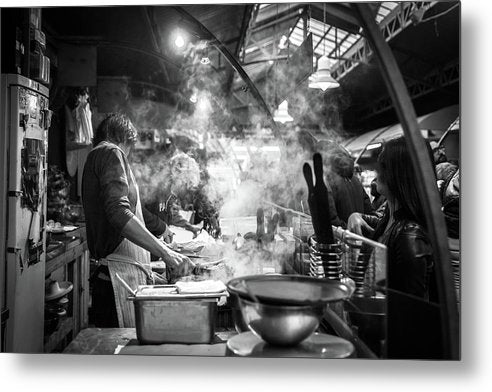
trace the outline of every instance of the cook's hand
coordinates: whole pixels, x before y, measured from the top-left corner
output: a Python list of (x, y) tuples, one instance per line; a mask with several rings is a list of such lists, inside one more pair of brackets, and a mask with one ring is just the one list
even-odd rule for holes
[(195, 265), (188, 257), (178, 253), (168, 248), (163, 252), (162, 259), (166, 264), (166, 266), (173, 275), (184, 276), (190, 274)]
[(162, 236), (162, 239), (165, 243), (170, 244), (171, 244), (173, 240), (174, 234), (173, 232), (169, 231), (169, 232)]
[(364, 219), (363, 219), (361, 214), (356, 212), (351, 214), (348, 219), (347, 225), (347, 229), (352, 232), (356, 234), (363, 235), (362, 230), (363, 229), (367, 230), (370, 235), (374, 232), (374, 229), (369, 226)]
[(196, 226), (191, 225), (190, 227), (189, 225), (189, 229), (193, 234), (193, 238), (196, 238), (201, 231), (202, 229)]

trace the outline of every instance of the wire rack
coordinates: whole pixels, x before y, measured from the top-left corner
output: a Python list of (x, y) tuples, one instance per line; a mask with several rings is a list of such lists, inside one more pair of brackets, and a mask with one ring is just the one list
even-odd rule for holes
[[(336, 243), (330, 245), (316, 243), (311, 220), (311, 216), (302, 212), (283, 207), (271, 202), (266, 202), (272, 207), (292, 214), (293, 235), (300, 243), (300, 250), (299, 254), (302, 267), (300, 272), (318, 278), (342, 280), (350, 280), (354, 282), (355, 286), (354, 296), (371, 296), (375, 295), (376, 282), (386, 278), (387, 247), (383, 244), (354, 233), (337, 226), (332, 226)], [(307, 256), (304, 250), (308, 250)]]
[(355, 287), (354, 296), (360, 296), (369, 297), (375, 295), (376, 282), (385, 278), (387, 250), (385, 245), (343, 229), (340, 227), (333, 226), (333, 232), (337, 243), (329, 245), (317, 243), (313, 236), (309, 237), (309, 251), (310, 269), (309, 274), (314, 277), (320, 278), (341, 280), (347, 278), (354, 282)]

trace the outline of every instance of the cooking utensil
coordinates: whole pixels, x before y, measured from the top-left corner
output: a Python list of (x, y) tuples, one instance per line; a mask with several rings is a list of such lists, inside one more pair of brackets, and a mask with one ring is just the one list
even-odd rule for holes
[(264, 212), (262, 208), (258, 208), (257, 211), (256, 215), (257, 219), (256, 240), (260, 243), (265, 235), (264, 216)]
[(331, 222), (329, 201), (328, 196), (328, 190), (324, 182), (323, 175), (322, 159), (321, 154), (317, 153), (313, 155), (313, 163), (316, 182), (314, 185), (313, 180), (313, 174), (309, 164), (305, 163), (303, 167), (303, 172), (308, 188), (308, 203), (310, 208), (313, 225), (317, 241), (324, 244), (330, 244), (334, 243), (334, 239)]
[(278, 305), (287, 305), (296, 306), (324, 304), (349, 298), (350, 290), (345, 283), (337, 281), (321, 280), (316, 278), (296, 275), (252, 275), (233, 279), (227, 283), (227, 289), (243, 298), (263, 304)]
[(136, 295), (137, 290), (130, 289), (132, 288), (116, 273), (115, 275), (116, 277), (127, 291), (134, 296)]
[(201, 255), (195, 253), (179, 252), (178, 250), (178, 254), (179, 253), (190, 258), (194, 258), (207, 259), (211, 256)]
[(315, 305), (296, 306), (286, 305), (272, 305), (251, 301), (240, 296), (238, 300), (244, 320), (250, 329), (252, 331), (268, 343), (279, 346), (293, 346), (301, 342), (310, 336), (316, 329), (319, 325), (320, 320), (324, 313), (325, 305), (321, 304)]
[(210, 262), (201, 263), (197, 263), (193, 269), (192, 273), (195, 275), (199, 275), (205, 271), (208, 271), (222, 264), (225, 260), (225, 258), (223, 258), (218, 260)]

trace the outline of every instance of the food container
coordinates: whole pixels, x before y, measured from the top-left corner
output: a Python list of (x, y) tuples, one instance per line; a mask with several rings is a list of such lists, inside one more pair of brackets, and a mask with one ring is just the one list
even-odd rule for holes
[(333, 280), (328, 280), (296, 275), (252, 275), (235, 278), (228, 282), (227, 286), (236, 307), (234, 314), (235, 327), (238, 332), (243, 332), (247, 328), (270, 344), (278, 346), (294, 346), (312, 334), (318, 326), (327, 304), (337, 302), (349, 298), (351, 294), (350, 288), (344, 283)]
[(182, 343), (186, 344), (199, 343), (205, 344), (212, 342), (215, 331), (215, 322), (217, 311), (217, 304), (219, 299), (225, 293), (183, 294), (178, 294), (174, 285), (157, 285), (155, 286), (139, 286), (134, 296), (128, 298), (134, 302), (137, 340), (142, 344)]

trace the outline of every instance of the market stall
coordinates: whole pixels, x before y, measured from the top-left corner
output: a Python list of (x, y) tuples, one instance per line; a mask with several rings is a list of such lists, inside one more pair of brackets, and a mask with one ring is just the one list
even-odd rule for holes
[[(1, 164), (0, 191), (9, 196), (0, 209), (1, 268), (2, 352), (60, 352), (74, 354), (172, 355), (337, 358), (407, 358), (459, 359), (459, 319), (455, 287), (457, 259), (450, 260), (447, 233), (456, 220), (456, 204), (442, 214), (443, 197), (436, 185), (434, 165), (426, 144), (432, 140), (448, 146), (453, 163), (460, 157), (454, 122), (459, 115), (459, 75), (453, 65), (458, 58), (459, 3), (373, 3), (265, 4), (214, 6), (158, 6), (27, 9), (2, 10), (2, 94), (9, 104), (2, 103)], [(384, 230), (372, 236), (394, 210), (391, 197), (384, 212), (370, 208), (369, 186), (356, 170), (369, 154), (373, 161), (387, 142), (403, 138), (410, 174), (400, 179), (414, 178), (415, 198), (423, 201), (418, 212), (430, 252), (427, 277), (439, 300), (394, 287), (396, 257)], [(358, 229), (355, 213), (379, 219), (370, 232)], [(441, 20), (442, 33), (430, 32), (425, 17)], [(419, 56), (414, 55), (414, 38), (428, 35)], [(428, 58), (433, 58), (443, 74), (436, 78)], [(405, 317), (395, 317), (395, 309), (406, 309)], [(80, 22), (75, 35), (71, 21)]]

